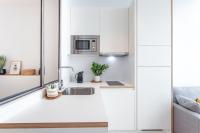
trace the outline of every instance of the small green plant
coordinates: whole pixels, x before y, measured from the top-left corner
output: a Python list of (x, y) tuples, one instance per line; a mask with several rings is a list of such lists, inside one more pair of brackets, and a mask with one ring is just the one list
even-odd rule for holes
[(56, 87), (56, 85), (52, 83), (52, 84), (47, 85), (45, 86), (49, 89), (55, 89)]
[(99, 76), (102, 75), (103, 72), (108, 68), (110, 67), (106, 64), (99, 64), (95, 62), (93, 62), (91, 68), (91, 69), (95, 76)]
[(55, 89), (56, 88), (55, 84), (51, 84), (50, 87), (51, 89)]
[(3, 69), (6, 63), (6, 57), (4, 56), (0, 56), (0, 69)]

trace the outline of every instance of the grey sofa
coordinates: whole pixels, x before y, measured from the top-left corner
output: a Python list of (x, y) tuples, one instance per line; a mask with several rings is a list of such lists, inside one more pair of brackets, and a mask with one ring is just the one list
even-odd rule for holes
[(194, 99), (198, 97), (200, 97), (200, 87), (180, 87), (178, 88), (174, 88), (174, 105), (173, 103), (174, 109), (174, 133), (200, 133), (200, 114), (196, 113), (185, 108), (178, 104), (175, 98), (176, 95), (181, 95), (190, 98)]

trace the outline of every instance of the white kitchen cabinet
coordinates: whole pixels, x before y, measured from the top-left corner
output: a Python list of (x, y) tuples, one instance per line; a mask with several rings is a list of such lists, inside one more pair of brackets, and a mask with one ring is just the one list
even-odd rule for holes
[(171, 130), (171, 113), (172, 109), (171, 83), (171, 37), (171, 0), (137, 0), (136, 9), (136, 26), (137, 30), (136, 33), (136, 47), (135, 52), (137, 53), (136, 58), (136, 77), (137, 101), (137, 130), (157, 130), (159, 129), (169, 131)]
[(137, 66), (158, 66), (156, 67), (161, 66), (171, 66), (171, 47), (169, 46), (139, 46), (141, 45), (137, 46)]
[(100, 9), (98, 8), (92, 8), (86, 7), (88, 8), (84, 8), (78, 7), (80, 8), (71, 8), (71, 20), (71, 35), (99, 35), (100, 33)]
[(137, 20), (136, 18), (137, 24), (137, 41), (138, 45), (171, 45), (171, 0), (137, 0)]
[(170, 130), (171, 128), (171, 68), (169, 67), (138, 67), (137, 70), (137, 100), (137, 105), (138, 127), (139, 130), (158, 129)]
[(101, 34), (100, 41), (100, 52), (101, 54), (112, 53), (128, 53), (128, 48), (129, 50), (128, 43), (128, 35), (129, 37), (128, 28), (129, 28), (128, 25), (128, 9), (126, 8), (103, 8), (101, 9), (100, 18), (101, 18), (100, 25), (100, 36)]
[(104, 104), (108, 119), (108, 129), (111, 130), (134, 130), (136, 129), (135, 116), (135, 90), (134, 92), (133, 88), (108, 88), (101, 88), (101, 91)]

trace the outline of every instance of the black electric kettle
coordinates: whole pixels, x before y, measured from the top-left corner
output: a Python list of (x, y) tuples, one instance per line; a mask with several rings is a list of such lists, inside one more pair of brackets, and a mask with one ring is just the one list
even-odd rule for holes
[(83, 73), (85, 72), (82, 71), (80, 72), (78, 72), (75, 76), (75, 77), (77, 81), (77, 83), (83, 83)]

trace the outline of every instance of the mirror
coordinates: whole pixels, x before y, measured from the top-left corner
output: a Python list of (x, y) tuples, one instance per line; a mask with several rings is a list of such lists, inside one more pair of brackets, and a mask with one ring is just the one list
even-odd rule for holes
[(58, 81), (59, 55), (59, 32), (60, 20), (59, 13), (60, 0), (0, 0), (0, 37), (1, 35), (0, 42), (0, 104), (7, 102), (39, 89), (49, 83), (53, 82)]
[(3, 101), (9, 98), (23, 93), (40, 86), (41, 84), (40, 70), (41, 66), (41, 0), (1, 0), (0, 3), (0, 37), (0, 56), (5, 56), (6, 60), (5, 67), (2, 62), (2, 65), (0, 79), (0, 101)]

